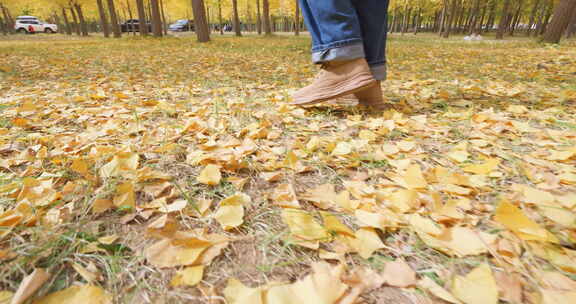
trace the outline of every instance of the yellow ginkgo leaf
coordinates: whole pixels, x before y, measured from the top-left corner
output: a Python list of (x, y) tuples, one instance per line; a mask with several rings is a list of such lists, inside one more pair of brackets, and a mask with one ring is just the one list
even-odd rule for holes
[(117, 186), (116, 195), (113, 200), (113, 204), (117, 207), (127, 207), (134, 208), (136, 204), (135, 199), (136, 201), (136, 195), (134, 189), (134, 184), (130, 182), (126, 182), (121, 184)]
[(342, 223), (338, 218), (337, 216), (328, 212), (322, 211), (321, 214), (323, 221), (324, 227), (330, 232), (345, 234), (352, 236), (354, 236), (354, 232), (347, 226)]
[(347, 142), (339, 142), (336, 146), (332, 152), (333, 155), (338, 156), (344, 156), (350, 154), (353, 150), (353, 148), (351, 144)]
[(412, 286), (416, 284), (416, 274), (412, 268), (405, 262), (401, 260), (386, 262), (384, 271), (383, 276), (387, 284), (391, 286), (404, 288)]
[(412, 228), (416, 231), (420, 231), (434, 236), (439, 236), (443, 231), (441, 227), (440, 227), (433, 221), (431, 219), (425, 218), (417, 214), (412, 214), (409, 218), (409, 223)]
[(447, 157), (454, 161), (458, 163), (462, 163), (468, 159), (470, 155), (467, 150), (468, 148), (468, 143), (466, 142), (462, 142), (454, 147), (449, 153), (448, 151)]
[(462, 303), (457, 299), (449, 292), (441, 286), (439, 285), (433, 280), (427, 276), (424, 276), (423, 279), (418, 282), (418, 286), (426, 290), (435, 296), (441, 299), (450, 303), (457, 304)]
[(297, 209), (283, 209), (282, 212), (282, 219), (288, 226), (292, 235), (298, 238), (308, 241), (321, 241), (326, 240), (329, 236), (327, 230), (318, 223), (311, 214), (303, 210)]
[(138, 166), (139, 159), (139, 155), (137, 153), (127, 152), (120, 152), (115, 155), (111, 161), (103, 166), (100, 170), (100, 174), (104, 177), (115, 177), (120, 176), (124, 172), (132, 172), (136, 170)]
[(470, 165), (469, 165), (463, 168), (463, 171), (470, 173), (481, 175), (488, 175), (493, 171), (497, 169), (500, 163), (500, 159), (491, 158), (487, 160), (482, 164)]
[(75, 304), (79, 303), (92, 304), (112, 304), (112, 297), (101, 288), (93, 285), (83, 285), (81, 286), (73, 286), (68, 288), (48, 295), (33, 302), (35, 304)]
[(10, 304), (12, 298), (14, 294), (12, 292), (8, 291), (0, 291), (0, 304)]
[(187, 267), (177, 272), (172, 279), (170, 284), (175, 287), (180, 286), (194, 286), (199, 283), (202, 279), (204, 271), (204, 266), (202, 265), (197, 266)]
[(553, 206), (555, 201), (556, 201), (556, 197), (552, 194), (548, 192), (527, 186), (522, 186), (523, 194), (526, 202), (544, 206)]
[(229, 279), (227, 286), (224, 290), (223, 293), (226, 299), (227, 303), (234, 304), (265, 304), (262, 300), (263, 292), (262, 288), (250, 288), (246, 286), (236, 279)]
[(217, 185), (220, 183), (222, 176), (221, 177), (220, 167), (216, 165), (210, 164), (209, 164), (201, 171), (197, 179), (197, 181), (203, 184), (210, 185)]
[(545, 304), (576, 303), (576, 291), (567, 291), (548, 289), (541, 290), (542, 299), (541, 304)]
[(452, 282), (452, 292), (454, 296), (466, 304), (498, 304), (498, 288), (490, 267), (486, 264), (482, 264), (465, 276), (456, 276)]
[(249, 196), (243, 193), (238, 193), (221, 201), (218, 208), (213, 216), (222, 226), (226, 230), (232, 229), (239, 226), (243, 224), (244, 210), (243, 205), (252, 202)]
[(89, 172), (88, 171), (89, 167), (87, 162), (81, 159), (74, 159), (70, 168), (75, 171), (81, 174), (85, 174)]
[(418, 189), (427, 188), (428, 184), (422, 172), (420, 165), (416, 164), (412, 164), (407, 168), (405, 173), (403, 177), (404, 182), (404, 186), (410, 189)]
[(375, 251), (385, 247), (376, 231), (372, 228), (361, 228), (355, 232), (356, 239), (351, 243), (354, 245), (355, 249), (362, 258), (367, 259), (371, 257)]
[(557, 243), (558, 242), (557, 238), (545, 229), (540, 227), (539, 225), (527, 217), (519, 208), (507, 201), (502, 201), (495, 212), (495, 220), (513, 232), (519, 237), (525, 240), (532, 241), (541, 241)]

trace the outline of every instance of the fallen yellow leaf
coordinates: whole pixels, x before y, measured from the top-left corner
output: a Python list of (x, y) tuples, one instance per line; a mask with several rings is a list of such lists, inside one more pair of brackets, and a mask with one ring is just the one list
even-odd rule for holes
[(473, 270), (465, 276), (456, 276), (452, 282), (452, 292), (454, 296), (466, 304), (498, 304), (498, 288), (489, 265), (483, 264)]
[(220, 167), (212, 164), (209, 164), (202, 170), (197, 179), (198, 182), (209, 185), (217, 185), (220, 183), (221, 177)]
[(80, 303), (87, 304), (112, 304), (112, 297), (102, 289), (99, 287), (91, 285), (82, 285), (80, 286), (73, 286), (68, 288), (48, 295), (33, 302), (35, 304), (76, 304)]
[(175, 287), (182, 286), (194, 286), (199, 283), (202, 279), (204, 270), (204, 266), (202, 265), (197, 266), (187, 267), (177, 272), (171, 281), (171, 285)]
[(502, 201), (499, 205), (495, 213), (495, 220), (513, 232), (519, 237), (525, 240), (531, 241), (530, 240), (550, 242), (556, 243), (559, 241), (552, 234), (527, 217), (519, 208), (507, 201)]

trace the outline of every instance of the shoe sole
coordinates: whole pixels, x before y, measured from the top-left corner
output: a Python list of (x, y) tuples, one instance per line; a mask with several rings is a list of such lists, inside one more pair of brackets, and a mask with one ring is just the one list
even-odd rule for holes
[(327, 101), (338, 98), (361, 91), (374, 85), (378, 81), (374, 80), (364, 85), (350, 90), (344, 91), (335, 95), (309, 101), (301, 102), (295, 102), (289, 103), (294, 106), (298, 106), (302, 107), (315, 105)]

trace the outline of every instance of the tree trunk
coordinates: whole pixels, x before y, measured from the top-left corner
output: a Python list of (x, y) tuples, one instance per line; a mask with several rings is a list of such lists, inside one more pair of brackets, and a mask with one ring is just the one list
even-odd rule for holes
[(504, 0), (504, 5), (501, 18), (498, 29), (497, 33), (496, 38), (500, 40), (503, 39), (506, 29), (508, 21), (509, 14), (510, 0)]
[(120, 38), (121, 36), (121, 31), (117, 16), (114, 0), (107, 0), (110, 17), (111, 25), (112, 30), (114, 38)]
[[(128, 0), (126, 0), (126, 3), (127, 17), (128, 15), (127, 19), (132, 20), (133, 18), (133, 16), (131, 8), (130, 1)], [(133, 36), (136, 36), (136, 30), (133, 25), (132, 23), (130, 26), (131, 31)]]
[(473, 34), (477, 31), (477, 27), (478, 21), (480, 17), (480, 0), (476, 0), (475, 3), (474, 8), (471, 13), (471, 20), (469, 25), (468, 32), (469, 34)]
[(256, 0), (257, 10), (257, 17), (256, 24), (258, 35), (261, 35), (262, 33), (262, 22), (260, 6), (260, 0)]
[(195, 25), (195, 29), (197, 37), (198, 42), (206, 42), (210, 41), (210, 32), (207, 21), (205, 8), (203, 0), (192, 0), (192, 5)]
[(104, 37), (108, 38), (110, 35), (110, 30), (109, 25), (107, 20), (107, 16), (105, 12), (102, 0), (97, 0), (97, 4), (100, 18), (100, 23), (102, 31), (103, 31)]
[(224, 35), (224, 28), (222, 17), (222, 5), (221, 1), (223, 0), (218, 0), (218, 14), (219, 22), (220, 34), (223, 35)]
[(0, 5), (0, 9), (2, 12), (3, 18), (6, 25), (6, 30), (11, 33), (15, 32), (14, 31), (14, 21), (8, 9), (8, 8), (1, 4)]
[(239, 37), (242, 36), (241, 31), (239, 17), (238, 9), (237, 0), (232, 0), (233, 8), (233, 28), (234, 26), (235, 35)]
[(296, 36), (299, 36), (300, 32), (300, 13), (299, 0), (296, 0), (295, 7), (295, 17), (294, 32)]
[(408, 8), (408, 0), (405, 0), (404, 7), (404, 14), (402, 22), (402, 28), (401, 32), (403, 36), (406, 33), (408, 25), (409, 19), (410, 11)]
[(161, 2), (159, 3), (160, 7), (161, 17), (163, 34), (165, 35), (169, 34), (167, 32), (167, 25), (165, 13), (164, 1), (162, 0), (158, 0)]
[(145, 8), (143, 0), (136, 0), (139, 22), (139, 28), (140, 36), (147, 36), (148, 34), (148, 27), (146, 15)]
[(66, 11), (66, 10), (63, 6), (62, 9), (61, 9), (65, 25), (65, 30), (67, 35), (72, 35), (72, 30), (71, 25), (68, 18)]
[(271, 23), (270, 16), (270, 11), (269, 0), (263, 0), (263, 20), (264, 33), (267, 35), (271, 35), (272, 33)]
[(77, 13), (80, 25), (80, 28), (82, 36), (88, 36), (88, 30), (87, 25), (85, 21), (82, 9), (80, 5), (76, 3), (75, 2), (74, 7)]
[(535, 0), (534, 3), (530, 16), (530, 17), (526, 34), (528, 36), (530, 36), (532, 32), (532, 28), (534, 27), (536, 18), (536, 15), (538, 11), (539, 5), (540, 7), (541, 0)]
[(576, 10), (576, 0), (561, 0), (556, 6), (553, 18), (548, 26), (543, 38), (543, 41), (549, 43), (560, 43), (561, 38), (570, 23), (572, 17), (572, 13)]
[(153, 35), (156, 37), (162, 37), (163, 32), (162, 31), (162, 23), (160, 9), (158, 0), (150, 0), (150, 2), (152, 13), (152, 25)]
[(522, 16), (522, 12), (523, 8), (524, 0), (518, 0), (518, 6), (515, 14), (509, 27), (510, 35), (511, 36), (513, 36), (517, 26), (518, 26), (519, 23)]
[(81, 35), (81, 31), (76, 13), (72, 3), (70, 3), (70, 5), (69, 9), (71, 13), (72, 17), (74, 30), (79, 37)]
[(571, 25), (569, 25), (566, 36), (569, 38), (575, 35), (576, 33), (576, 10), (573, 11), (571, 22)]
[(539, 33), (539, 35), (544, 35), (544, 34), (546, 31), (550, 21), (552, 14), (554, 4), (554, 0), (550, 0), (549, 4), (546, 9), (545, 14), (545, 16), (543, 20), (541, 30)]
[(445, 31), (445, 27), (448, 13), (449, 0), (444, 0), (443, 3), (442, 13), (438, 31), (439, 35), (442, 36), (444, 31)]
[(449, 18), (448, 19), (446, 26), (443, 33), (442, 37), (447, 38), (449, 38), (449, 36), (452, 30), (452, 25), (455, 18), (455, 16), (457, 9), (457, 0), (452, 0), (452, 5)]

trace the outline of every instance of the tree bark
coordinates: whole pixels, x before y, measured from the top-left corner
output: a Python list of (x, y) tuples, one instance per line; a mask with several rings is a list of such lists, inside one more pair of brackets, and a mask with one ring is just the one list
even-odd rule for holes
[(235, 33), (236, 36), (240, 37), (242, 36), (241, 32), (239, 16), (238, 9), (237, 0), (232, 0), (233, 8), (233, 25)]
[(469, 34), (473, 34), (477, 31), (477, 27), (478, 21), (480, 17), (480, 0), (476, 0), (475, 3), (474, 8), (472, 11), (471, 15), (471, 19), (468, 31)]
[(219, 24), (220, 34), (223, 35), (224, 35), (224, 28), (222, 17), (222, 5), (221, 1), (223, 0), (218, 0), (218, 12)]
[(3, 18), (8, 32), (13, 33), (14, 31), (14, 21), (8, 9), (8, 8), (1, 4), (0, 5), (0, 9), (2, 12)]
[(99, 10), (100, 24), (104, 35), (107, 39), (110, 35), (110, 30), (107, 18), (102, 1), (103, 0), (97, 0), (98, 12)]
[(528, 26), (526, 33), (527, 36), (530, 36), (532, 32), (532, 28), (534, 27), (536, 18), (536, 15), (538, 11), (539, 5), (540, 7), (541, 0), (535, 0), (534, 3), (530, 16)]
[(0, 17), (0, 29), (2, 32), (4, 36), (8, 35), (8, 29), (7, 31), (8, 26), (4, 19), (2, 18), (4, 17)]
[[(126, 3), (127, 17), (128, 15), (127, 19), (132, 20), (133, 18), (132, 10), (131, 8), (130, 1), (128, 0), (126, 0)], [(136, 30), (133, 25), (132, 23), (130, 27), (131, 29), (131, 33), (132, 31), (133, 36), (136, 36)]]
[(77, 3), (76, 4), (75, 2), (74, 7), (76, 10), (80, 24), (80, 28), (82, 36), (88, 36), (88, 30), (87, 26), (83, 13), (81, 6)]
[(296, 1), (295, 6), (295, 19), (294, 28), (294, 32), (296, 36), (299, 36), (300, 32), (300, 13), (299, 0), (294, 0)]
[(114, 0), (107, 0), (110, 17), (111, 25), (112, 30), (114, 38), (120, 38), (121, 36), (121, 32), (120, 27), (117, 16)]
[(79, 24), (79, 23), (74, 7), (72, 3), (70, 1), (70, 5), (69, 9), (71, 13), (73, 22), (73, 26), (74, 30), (79, 37), (81, 34), (81, 30)]
[(203, 0), (192, 0), (192, 5), (195, 25), (195, 29), (197, 37), (198, 42), (206, 42), (210, 41), (210, 33), (206, 17), (204, 2)]
[(543, 36), (546, 31), (550, 21), (552, 14), (553, 10), (554, 0), (550, 0), (550, 1), (547, 6), (545, 11), (545, 15), (542, 22), (541, 27), (541, 28), (538, 34)]
[(499, 25), (496, 37), (496, 39), (502, 40), (508, 23), (509, 14), (510, 0), (504, 0), (504, 5), (502, 13), (502, 16)]
[(557, 44), (560, 43), (561, 37), (568, 27), (570, 23), (572, 17), (572, 13), (576, 10), (576, 0), (561, 0), (556, 6), (553, 17), (544, 35), (543, 40), (544, 42)]
[(265, 35), (270, 35), (272, 34), (272, 30), (270, 16), (270, 11), (269, 0), (263, 0), (263, 21), (264, 31)]
[(148, 27), (144, 4), (143, 0), (136, 0), (139, 22), (139, 28), (140, 36), (147, 36), (148, 34)]
[(444, 31), (445, 31), (445, 27), (448, 11), (449, 1), (447, 0), (443, 0), (443, 6), (441, 15), (441, 19), (439, 25), (438, 32), (440, 36), (442, 36)]
[(256, 24), (258, 35), (261, 35), (262, 33), (262, 22), (260, 6), (260, 0), (256, 0), (257, 8), (257, 17)]
[(408, 26), (410, 16), (411, 12), (408, 7), (408, 0), (405, 0), (404, 7), (404, 17), (402, 23), (402, 28), (401, 32), (403, 36), (406, 33)]
[(447, 22), (446, 26), (443, 33), (442, 37), (447, 38), (449, 38), (449, 36), (452, 30), (452, 25), (455, 18), (455, 16), (457, 8), (457, 0), (452, 0), (452, 3), (450, 15)]
[(156, 37), (162, 37), (163, 32), (162, 31), (162, 23), (160, 9), (158, 0), (150, 0), (150, 4), (152, 12), (152, 25), (153, 35)]
[(511, 28), (511, 35), (516, 31), (523, 17), (524, 5), (524, 0), (519, 0), (518, 7), (514, 21)]
[(159, 1), (161, 16), (162, 26), (163, 34), (165, 35), (169, 34), (167, 32), (167, 23), (165, 13), (165, 9), (164, 2), (163, 0), (159, 0), (160, 2)]
[(566, 35), (568, 39), (576, 34), (576, 10), (573, 11), (571, 22), (571, 25), (569, 25)]
[(68, 18), (66, 11), (66, 10), (63, 6), (62, 9), (61, 9), (65, 25), (65, 30), (67, 35), (72, 35), (72, 30), (71, 25)]

